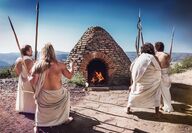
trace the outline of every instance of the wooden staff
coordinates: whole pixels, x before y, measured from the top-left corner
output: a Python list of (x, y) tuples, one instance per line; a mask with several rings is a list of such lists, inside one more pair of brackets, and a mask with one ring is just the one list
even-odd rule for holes
[(137, 48), (138, 52), (137, 50), (139, 56), (140, 43), (140, 29), (138, 29), (137, 40)]
[[(8, 15), (8, 19), (10, 23), (11, 27), (15, 37), (17, 44), (19, 50), (22, 58), (22, 60), (24, 67), (27, 71), (27, 75), (29, 76), (30, 75), (28, 71), (27, 67), (24, 60), (23, 59), (23, 54), (22, 54), (20, 46), (17, 35), (14, 28), (11, 20), (9, 16)], [(35, 91), (35, 90), (31, 84), (33, 91)]]
[[(141, 39), (142, 45), (143, 46), (144, 45), (144, 41), (142, 31), (141, 19), (140, 10), (139, 11), (139, 26), (138, 26), (140, 34), (139, 34)], [(139, 39), (139, 41), (140, 41), (140, 40)]]
[(137, 45), (138, 43), (137, 44), (138, 39), (136, 35), (135, 45), (136, 51), (137, 56), (139, 56), (139, 49)]
[[(9, 21), (13, 32), (17, 43), (18, 48), (20, 52), (22, 59), (25, 69), (27, 70), (27, 68), (27, 67), (24, 61), (23, 60), (23, 54), (22, 54), (20, 46), (17, 35), (14, 28), (11, 20), (9, 16), (8, 17)], [(28, 70), (27, 72), (29, 76)]]
[(141, 35), (142, 47), (144, 44), (143, 34), (141, 30)]
[[(139, 52), (140, 45), (140, 41), (141, 27), (141, 22), (140, 13), (140, 9), (139, 11), (139, 19), (137, 25), (138, 32), (137, 37), (137, 44), (138, 52)], [(139, 54), (140, 53), (138, 53), (138, 54)]]
[(142, 47), (144, 45), (144, 41), (142, 31), (141, 18), (140, 14), (140, 10), (139, 9), (139, 14), (137, 26), (138, 31), (137, 38), (137, 44), (136, 49), (137, 47), (136, 51), (137, 49), (137, 53), (139, 56), (140, 41), (142, 42)]
[(11, 20), (9, 16), (8, 17), (9, 21), (14, 34), (17, 44), (18, 47), (22, 58), (23, 58), (23, 57), (20, 46), (17, 36), (15, 31)]
[(173, 42), (175, 30), (175, 26), (174, 28), (173, 26), (171, 39), (170, 49), (170, 53), (169, 54), (171, 59), (172, 52)]
[(36, 14), (36, 30), (35, 43), (35, 60), (37, 60), (37, 47), (38, 33), (38, 26), (39, 12), (39, 1), (37, 2), (36, 11), (37, 11)]

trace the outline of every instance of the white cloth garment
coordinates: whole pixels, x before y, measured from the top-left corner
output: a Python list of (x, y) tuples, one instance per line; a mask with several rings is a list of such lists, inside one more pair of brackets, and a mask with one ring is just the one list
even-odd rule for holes
[[(19, 76), (18, 83), (17, 91), (16, 102), (16, 111), (18, 112), (31, 113), (35, 113), (35, 99), (33, 98), (34, 94), (32, 87), (32, 86), (28, 80), (27, 81), (27, 76), (28, 76), (26, 68), (22, 65), (22, 71)], [(27, 60), (28, 59), (32, 60), (32, 58), (28, 56), (24, 56), (23, 59), (23, 60)], [(18, 58), (16, 61), (16, 63), (17, 63), (22, 60), (22, 58)]]
[(146, 108), (151, 107), (157, 107), (160, 105), (161, 87), (161, 69), (159, 64), (153, 55), (142, 53), (133, 63), (131, 66), (132, 78), (133, 82), (131, 86), (131, 90), (129, 94), (128, 101), (128, 107), (142, 107)]
[(174, 111), (172, 106), (171, 103), (171, 96), (170, 91), (171, 83), (170, 78), (168, 74), (168, 68), (165, 68), (161, 70), (162, 72), (162, 90), (161, 88), (162, 93), (163, 103), (163, 107), (162, 109), (166, 112), (170, 112)]
[(58, 90), (46, 90), (42, 88), (44, 83), (44, 80), (46, 76), (46, 71), (41, 75), (40, 75), (36, 88), (35, 95), (36, 103), (37, 105), (35, 119), (35, 125), (40, 127), (44, 127), (53, 126), (59, 125), (66, 122), (69, 118), (70, 106), (70, 95), (67, 89), (63, 88), (62, 88)]

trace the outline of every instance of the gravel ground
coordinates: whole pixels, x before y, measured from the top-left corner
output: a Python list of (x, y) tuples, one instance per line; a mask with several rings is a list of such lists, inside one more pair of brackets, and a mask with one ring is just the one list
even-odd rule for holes
[[(158, 119), (154, 118), (154, 109), (134, 109), (134, 113), (128, 116), (125, 112), (127, 102), (128, 92), (127, 90), (107, 91), (86, 91), (82, 88), (64, 85), (66, 87), (70, 90), (71, 98), (71, 114), (74, 118), (74, 121), (70, 124), (52, 128), (50, 131), (56, 132), (71, 133), (127, 133), (131, 132), (138, 133), (153, 132), (172, 133), (170, 132), (178, 133), (182, 132), (184, 133), (188, 133), (192, 132), (192, 86), (190, 83), (192, 82), (192, 78), (190, 75), (191, 71), (189, 71), (186, 73), (178, 75), (171, 75), (172, 83), (171, 91), (173, 106), (176, 112), (169, 113), (171, 114), (162, 112), (162, 118)], [(0, 133), (32, 133), (34, 125), (34, 115), (30, 114), (24, 114), (15, 112), (16, 91), (17, 85), (17, 79), (0, 79)], [(48, 129), (44, 129), (45, 132)]]

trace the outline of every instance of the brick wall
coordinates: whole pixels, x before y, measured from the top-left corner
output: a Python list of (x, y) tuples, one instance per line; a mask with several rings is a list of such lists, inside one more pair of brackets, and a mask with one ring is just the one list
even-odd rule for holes
[(86, 79), (88, 78), (87, 67), (87, 66), (91, 60), (95, 59), (99, 59), (105, 62), (106, 65), (108, 69), (108, 75), (109, 79), (108, 84), (109, 86), (116, 85), (130, 85), (130, 66), (131, 62), (123, 50), (114, 40), (107, 31), (100, 27), (90, 27), (83, 35), (76, 45), (75, 46), (71, 51), (68, 57), (67, 62), (68, 64), (70, 60), (75, 60), (76, 62), (76, 66), (75, 71), (77, 72), (78, 71), (82, 73)]

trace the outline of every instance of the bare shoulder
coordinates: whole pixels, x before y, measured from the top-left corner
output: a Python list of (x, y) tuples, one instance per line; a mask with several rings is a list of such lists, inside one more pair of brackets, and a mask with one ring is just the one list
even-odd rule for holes
[(60, 68), (65, 69), (66, 68), (66, 64), (64, 62), (58, 61), (58, 64)]
[(28, 70), (32, 70), (31, 69), (34, 64), (33, 60), (29, 59), (27, 59), (24, 61)]
[(163, 52), (156, 52), (156, 54), (155, 54), (157, 57), (162, 56)]
[(165, 58), (169, 58), (171, 56), (167, 53), (163, 52), (156, 52), (156, 56), (159, 57)]
[(169, 57), (171, 56), (167, 53), (164, 53), (164, 57), (167, 59), (171, 58)]
[(33, 60), (29, 59), (26, 59), (25, 62), (26, 64), (30, 64), (33, 63)]

